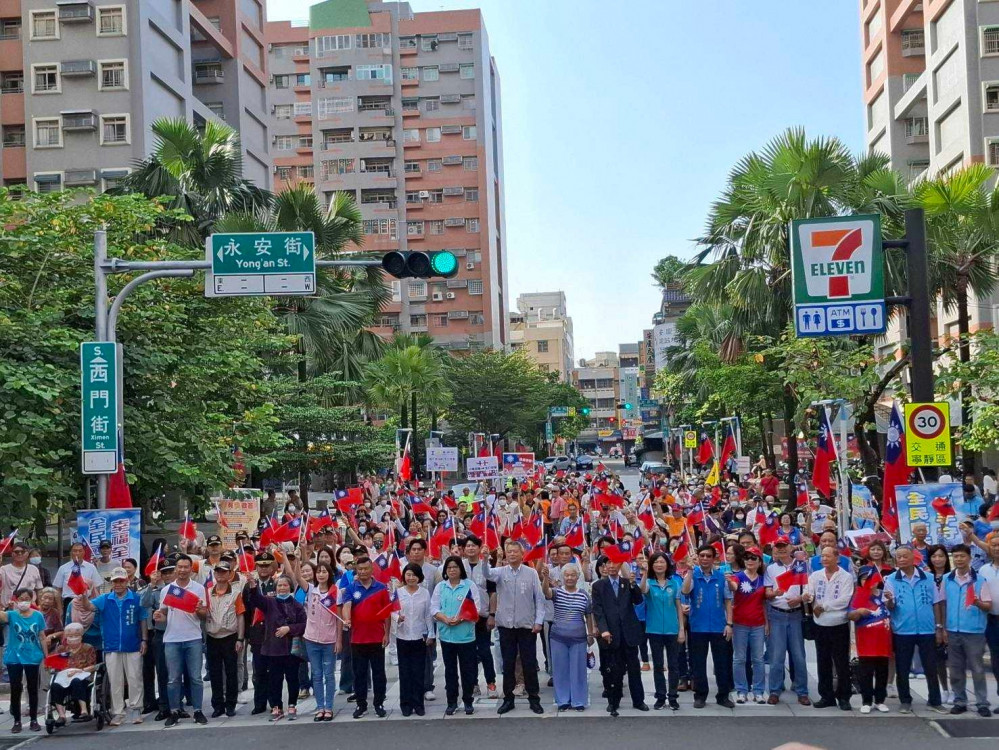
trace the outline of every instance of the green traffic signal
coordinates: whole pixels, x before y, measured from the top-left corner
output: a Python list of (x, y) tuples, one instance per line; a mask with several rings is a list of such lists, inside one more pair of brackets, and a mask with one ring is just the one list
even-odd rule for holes
[(580, 410), (584, 416), (589, 416), (591, 411), (592, 410), (588, 407), (584, 407)]
[(458, 274), (458, 259), (451, 251), (392, 251), (384, 255), (382, 261), (382, 268), (390, 275), (396, 278), (420, 278), (424, 279), (436, 277), (451, 278)]
[(434, 275), (446, 278), (450, 278), (457, 274), (458, 268), (458, 261), (456, 256), (452, 253), (448, 251), (436, 251), (430, 253), (431, 269)]
[(633, 406), (630, 402), (625, 402), (624, 407), (624, 409), (628, 411), (632, 410)]

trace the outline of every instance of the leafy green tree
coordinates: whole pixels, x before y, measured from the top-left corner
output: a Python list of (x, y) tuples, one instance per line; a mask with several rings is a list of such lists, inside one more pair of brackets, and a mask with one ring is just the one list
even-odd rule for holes
[(937, 392), (950, 396), (962, 396), (971, 420), (964, 421), (958, 435), (963, 455), (972, 451), (996, 450), (999, 446), (999, 335), (990, 330), (983, 330), (967, 337), (966, 346), (971, 355), (967, 361), (949, 358), (938, 372)]
[[(79, 344), (94, 338), (93, 236), (96, 229), (106, 228), (110, 256), (142, 261), (203, 258), (202, 248), (172, 244), (156, 227), (185, 222), (184, 213), (138, 195), (111, 196), (69, 191), (44, 195), (28, 192), (18, 201), (9, 200), (7, 191), (0, 190), (0, 405), (0, 516), (5, 522), (32, 521), (41, 528), (47, 514), (69, 509), (86, 496), (86, 479), (80, 474)], [(293, 346), (265, 299), (206, 300), (200, 280), (171, 279), (140, 286), (124, 305), (117, 335), (124, 348), (124, 403), (126, 467), (135, 499), (143, 505), (171, 490), (193, 495), (233, 482), (231, 447), (239, 444), (250, 467), (267, 467), (269, 460), (258, 455), (279, 440), (272, 408), (258, 396), (260, 384), (293, 366), (285, 355)], [(112, 296), (127, 281), (117, 275), (110, 280)]]
[(688, 263), (672, 255), (668, 255), (658, 261), (653, 270), (652, 275), (656, 285), (661, 288), (665, 288), (673, 284), (680, 283)]
[(169, 207), (182, 210), (195, 221), (172, 222), (171, 226), (178, 238), (196, 245), (202, 242), (218, 219), (230, 212), (253, 212), (264, 208), (270, 203), (271, 195), (243, 177), (241, 149), (238, 132), (230, 126), (215, 120), (206, 122), (202, 131), (183, 118), (162, 118), (153, 122), (151, 128), (155, 138), (152, 154), (137, 165), (134, 171), (121, 181), (115, 191), (122, 194), (136, 192), (151, 198), (167, 197)]

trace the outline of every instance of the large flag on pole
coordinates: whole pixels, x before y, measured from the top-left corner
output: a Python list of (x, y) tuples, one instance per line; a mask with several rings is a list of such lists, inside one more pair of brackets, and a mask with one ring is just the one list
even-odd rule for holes
[(830, 466), (838, 458), (827, 407), (822, 406), (819, 415), (819, 431), (813, 473), (813, 486), (827, 498), (832, 498), (831, 471)]
[(127, 482), (123, 460), (123, 445), (119, 431), (117, 451), (117, 467), (115, 473), (109, 476), (108, 488), (107, 509), (124, 509), (133, 507), (130, 488)]
[(887, 437), (887, 445), (885, 459), (881, 524), (885, 531), (893, 535), (898, 532), (899, 526), (896, 493), (896, 486), (907, 483), (911, 471), (906, 459), (906, 439), (903, 419), (900, 407), (896, 400), (892, 406)]
[(406, 432), (406, 441), (402, 449), (402, 454), (399, 460), (398, 469), (399, 478), (406, 482), (412, 480), (412, 463), (410, 453), (410, 443), (412, 432)]
[(728, 459), (737, 453), (737, 446), (731, 421), (726, 423), (725, 430), (725, 435), (721, 449), (721, 455), (720, 462), (722, 466), (726, 465)]
[(696, 458), (697, 462), (703, 465), (710, 461), (714, 455), (714, 446), (707, 432), (701, 432), (701, 439)]

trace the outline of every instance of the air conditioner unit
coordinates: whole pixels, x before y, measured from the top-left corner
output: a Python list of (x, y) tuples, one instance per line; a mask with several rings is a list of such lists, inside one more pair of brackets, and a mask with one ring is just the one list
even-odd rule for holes
[(419, 191), (418, 195), (421, 200), (429, 200), (430, 198), (430, 192), (427, 190), (423, 190)]
[(468, 270), (472, 270), (476, 267), (475, 266), (474, 262), (467, 262), (466, 265), (466, 269)]
[(432, 301), (438, 302), (443, 301), (444, 297), (442, 293), (438, 292), (434, 292), (432, 295)]
[(447, 294), (446, 292), (446, 297), (448, 300), (452, 300), (456, 299), (456, 293), (452, 292), (448, 292)]

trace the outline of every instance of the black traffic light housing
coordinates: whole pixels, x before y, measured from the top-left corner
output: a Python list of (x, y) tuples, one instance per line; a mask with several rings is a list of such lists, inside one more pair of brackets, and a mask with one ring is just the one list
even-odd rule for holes
[(448, 251), (421, 251), (394, 251), (384, 254), (382, 261), (382, 267), (389, 275), (399, 279), (406, 278), (452, 278), (458, 274), (458, 262), (456, 256)]

